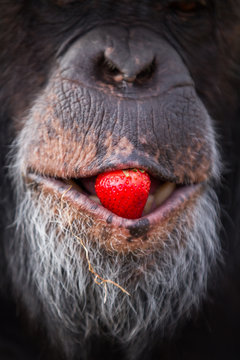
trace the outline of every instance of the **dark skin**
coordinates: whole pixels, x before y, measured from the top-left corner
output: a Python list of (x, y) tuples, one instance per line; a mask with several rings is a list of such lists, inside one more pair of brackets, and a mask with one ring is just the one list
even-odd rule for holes
[[(240, 354), (237, 335), (240, 331), (239, 292), (239, 246), (237, 241), (239, 232), (239, 137), (239, 90), (240, 48), (239, 44), (240, 2), (228, 0), (226, 5), (216, 1), (206, 1), (207, 5), (166, 1), (51, 1), (21, 1), (7, 0), (1, 5), (0, 26), (0, 64), (2, 69), (0, 76), (0, 106), (1, 162), (1, 233), (8, 238), (10, 229), (4, 230), (11, 221), (14, 201), (6, 173), (7, 155), (11, 141), (24, 126), (26, 112), (31, 108), (33, 112), (32, 135), (26, 152), (27, 170), (65, 178), (91, 177), (110, 169), (130, 167), (141, 167), (155, 177), (181, 184), (201, 183), (210, 178), (214, 160), (207, 136), (210, 122), (208, 114), (215, 120), (223, 160), (229, 164), (229, 171), (224, 176), (223, 185), (218, 191), (221, 201), (224, 230), (222, 236), (225, 261), (224, 271), (209, 286), (211, 299), (174, 339), (157, 345), (153, 344), (152, 359), (238, 359)], [(5, 275), (1, 282), (3, 297), (1, 309), (2, 322), (0, 356), (4, 359), (54, 359), (59, 357), (49, 349), (42, 334), (43, 344), (39, 341), (40, 335), (33, 337), (27, 332), (22, 335), (22, 323), (15, 316), (15, 299), (11, 299), (8, 279)], [(121, 349), (94, 339), (94, 346), (90, 345), (92, 359), (122, 358)], [(139, 238), (142, 226), (130, 228), (125, 239)], [(7, 266), (2, 256), (0, 271), (5, 274)], [(149, 349), (140, 359), (149, 359)], [(60, 144), (64, 156), (58, 156)]]

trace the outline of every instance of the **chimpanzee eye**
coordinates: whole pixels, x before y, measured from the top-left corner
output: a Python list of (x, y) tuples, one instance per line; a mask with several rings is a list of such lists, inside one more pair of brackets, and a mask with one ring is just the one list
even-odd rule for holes
[(187, 14), (193, 14), (197, 11), (205, 7), (206, 7), (206, 1), (204, 0), (200, 0), (202, 1), (175, 1), (170, 4), (170, 9), (175, 11), (176, 13), (180, 15), (182, 14), (186, 15)]

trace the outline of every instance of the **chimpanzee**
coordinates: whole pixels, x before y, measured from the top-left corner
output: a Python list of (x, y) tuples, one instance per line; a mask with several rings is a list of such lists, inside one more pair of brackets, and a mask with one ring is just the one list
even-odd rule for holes
[[(1, 219), (0, 268), (1, 305), (0, 358), (4, 360), (51, 359), (75, 360), (114, 359), (143, 360), (150, 359), (240, 359), (238, 336), (240, 329), (240, 283), (238, 277), (240, 254), (239, 239), (240, 161), (240, 0), (234, 0), (13, 0), (0, 0), (0, 53)], [(151, 182), (150, 192), (142, 216), (135, 219), (119, 216), (99, 203), (95, 188), (96, 178), (103, 173), (131, 169), (147, 173)]]

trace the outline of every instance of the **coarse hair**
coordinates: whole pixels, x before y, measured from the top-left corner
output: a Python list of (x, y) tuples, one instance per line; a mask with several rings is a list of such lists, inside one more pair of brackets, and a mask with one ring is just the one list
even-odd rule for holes
[[(21, 178), (19, 166), (16, 162), (10, 170), (15, 173), (14, 179), (18, 202), (15, 221), (16, 229), (16, 238), (12, 241), (8, 252), (9, 266), (15, 289), (34, 319), (39, 318), (44, 319), (45, 326), (53, 343), (61, 344), (69, 359), (73, 358), (80, 345), (84, 357), (84, 344), (90, 336), (106, 335), (126, 347), (129, 358), (135, 359), (143, 349), (143, 339), (156, 331), (162, 336), (172, 334), (177, 324), (199, 306), (206, 293), (208, 278), (217, 261), (220, 251), (218, 236), (218, 199), (210, 184), (196, 202), (194, 208), (183, 212), (176, 228), (170, 233), (164, 233), (164, 239), (155, 237), (157, 242), (163, 244), (151, 253), (142, 253), (137, 256), (133, 253), (125, 254), (107, 250), (89, 237), (90, 222), (87, 215), (81, 218), (68, 203), (61, 204), (55, 197), (24, 183)], [(89, 264), (86, 258), (86, 250), (91, 264), (99, 276), (121, 285), (130, 295), (111, 283), (98, 284), (89, 270)], [(75, 221), (68, 222), (71, 217)]]

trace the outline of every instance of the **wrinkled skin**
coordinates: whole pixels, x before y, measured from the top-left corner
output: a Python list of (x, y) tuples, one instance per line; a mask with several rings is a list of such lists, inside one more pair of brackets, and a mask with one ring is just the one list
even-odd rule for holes
[[(2, 321), (0, 357), (4, 359), (60, 358), (65, 359), (166, 359), (239, 358), (240, 352), (237, 336), (240, 321), (238, 272), (239, 268), (239, 210), (240, 191), (239, 182), (240, 50), (240, 2), (228, 0), (224, 5), (218, 1), (206, 1), (207, 5), (188, 10), (180, 7), (173, 1), (67, 1), (23, 1), (8, 0), (1, 4), (0, 25), (0, 85), (1, 187), (1, 257)], [(55, 315), (50, 296), (64, 271), (76, 271), (77, 267), (62, 266), (59, 274), (49, 265), (49, 287), (48, 298), (43, 284), (47, 277), (41, 277), (41, 260), (48, 258), (35, 256), (38, 238), (35, 245), (36, 224), (29, 232), (27, 224), (35, 219), (34, 206), (41, 214), (43, 203), (49, 212), (44, 211), (45, 221), (49, 217), (53, 224), (61, 211), (61, 225), (50, 225), (46, 222), (46, 234), (54, 233), (56, 247), (62, 262), (64, 257), (56, 244), (63, 242), (62, 227), (73, 228), (78, 235), (83, 227), (86, 243), (97, 250), (107, 264), (113, 264), (114, 257), (132, 269), (134, 276), (123, 274), (113, 280), (122, 282), (131, 295), (134, 307), (134, 289), (141, 288), (143, 273), (155, 267), (151, 259), (171, 258), (171, 254), (191, 247), (193, 261), (202, 260), (202, 267), (190, 267), (187, 252), (186, 261), (178, 273), (193, 269), (186, 277), (172, 277), (174, 285), (166, 302), (161, 288), (155, 292), (164, 298), (159, 317), (165, 309), (169, 316), (154, 325), (149, 325), (144, 333), (140, 329), (138, 342), (133, 336), (129, 342), (123, 336), (132, 320), (122, 293), (118, 294), (124, 310), (114, 313), (124, 325), (115, 335), (102, 316), (96, 330), (92, 330), (84, 315), (71, 316), (72, 309), (84, 308), (94, 318), (102, 308), (104, 313), (113, 295), (111, 288), (106, 293), (96, 290), (93, 278), (87, 281), (86, 300), (78, 299), (72, 287), (63, 282), (63, 308), (56, 302), (59, 318)], [(29, 181), (29, 173), (62, 179), (91, 178), (104, 171), (131, 167), (144, 168), (153, 178), (183, 186), (198, 184), (198, 189), (191, 197), (183, 196), (179, 206), (166, 213), (161, 222), (147, 218), (134, 222), (125, 222), (105, 214), (99, 205), (90, 206), (79, 203), (78, 195), (59, 186), (57, 194), (49, 184), (40, 180)], [(213, 248), (201, 238), (204, 229), (194, 227), (195, 216), (198, 212), (197, 223), (206, 224), (209, 218), (215, 235)], [(72, 263), (82, 262), (86, 266), (84, 251), (70, 248), (68, 255), (73, 251)], [(214, 192), (218, 195), (211, 202), (213, 217), (203, 205), (206, 194)], [(18, 202), (26, 194), (31, 194), (30, 216)], [(199, 257), (194, 258), (198, 242), (203, 244)], [(187, 282), (192, 296), (180, 290)], [(149, 306), (147, 293), (138, 297)], [(221, 219), (221, 230), (217, 226), (219, 215)], [(72, 322), (66, 330), (66, 319)], [(159, 261), (158, 274), (163, 265)], [(216, 211), (220, 203), (220, 216)], [(63, 206), (63, 195), (67, 202)]]

